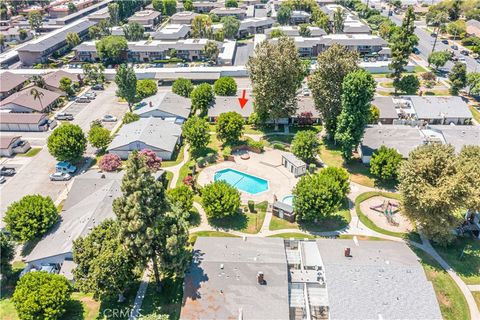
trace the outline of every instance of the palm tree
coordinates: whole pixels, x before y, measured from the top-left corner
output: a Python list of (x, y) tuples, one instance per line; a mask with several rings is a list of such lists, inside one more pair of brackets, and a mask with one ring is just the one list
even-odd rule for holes
[(36, 86), (41, 88), (45, 88), (45, 80), (39, 75), (35, 75), (33, 76), (32, 76), (31, 80), (34, 84)]
[(32, 88), (30, 91), (30, 95), (32, 95), (34, 99), (35, 100), (39, 100), (41, 108), (43, 111), (42, 96), (44, 96), (44, 93), (35, 88)]

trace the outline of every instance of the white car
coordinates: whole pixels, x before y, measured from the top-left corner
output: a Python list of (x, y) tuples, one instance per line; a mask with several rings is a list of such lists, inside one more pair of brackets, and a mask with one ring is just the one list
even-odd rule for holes
[(112, 115), (105, 115), (104, 117), (103, 115), (102, 121), (105, 122), (115, 122), (117, 121), (117, 117), (116, 117)]
[(0, 176), (0, 184), (4, 184), (2, 183), (6, 182), (6, 178), (4, 176)]
[(55, 172), (50, 175), (50, 180), (53, 181), (67, 181), (71, 179), (71, 175), (67, 173), (59, 172)]

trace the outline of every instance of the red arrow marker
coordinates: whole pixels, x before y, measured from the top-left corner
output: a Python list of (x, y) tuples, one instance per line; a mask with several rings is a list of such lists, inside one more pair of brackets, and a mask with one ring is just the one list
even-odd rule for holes
[(241, 98), (238, 98), (240, 105), (241, 108), (243, 109), (246, 104), (248, 101), (249, 100), (245, 98), (246, 92), (246, 91), (244, 88), (243, 93)]

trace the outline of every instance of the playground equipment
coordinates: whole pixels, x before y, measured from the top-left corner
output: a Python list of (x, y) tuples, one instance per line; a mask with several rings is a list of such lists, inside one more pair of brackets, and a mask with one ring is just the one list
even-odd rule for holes
[(370, 206), (370, 209), (384, 214), (387, 219), (388, 222), (393, 225), (398, 226), (398, 223), (394, 220), (393, 215), (398, 212), (398, 204), (394, 203), (389, 200), (384, 200), (383, 203), (375, 206)]

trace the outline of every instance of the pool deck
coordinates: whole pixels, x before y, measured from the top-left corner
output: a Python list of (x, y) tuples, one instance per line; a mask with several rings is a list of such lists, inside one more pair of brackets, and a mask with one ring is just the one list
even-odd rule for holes
[(203, 186), (215, 180), (214, 176), (217, 171), (229, 168), (249, 174), (269, 181), (269, 190), (253, 195), (240, 191), (242, 202), (245, 203), (249, 200), (253, 200), (257, 202), (266, 201), (270, 203), (274, 202), (274, 194), (279, 201), (285, 196), (292, 194), (292, 190), (298, 180), (285, 168), (281, 164), (281, 156), (283, 152), (278, 150), (267, 150), (260, 155), (249, 151), (250, 159), (244, 161), (240, 157), (241, 153), (234, 155), (234, 161), (225, 161), (208, 167), (202, 170), (198, 177), (198, 183)]

